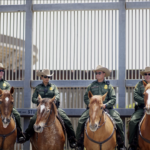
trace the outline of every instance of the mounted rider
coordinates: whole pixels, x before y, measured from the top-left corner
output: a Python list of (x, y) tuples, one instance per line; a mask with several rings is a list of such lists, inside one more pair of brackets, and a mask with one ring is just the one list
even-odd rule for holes
[[(22, 131), (20, 118), (20, 114), (19, 113), (14, 107), (12, 112), (14, 117), (15, 117), (17, 128), (17, 142), (19, 143), (23, 140), (25, 139), (23, 134)], [(0, 89), (3, 90), (10, 90), (11, 87), (9, 83), (5, 80), (3, 78), (5, 72), (5, 68), (1, 62), (0, 65)]]
[[(141, 81), (137, 83), (134, 90), (134, 98), (135, 102), (139, 105), (136, 105), (136, 109), (135, 111), (131, 117), (131, 119), (129, 123), (129, 138), (130, 150), (136, 150), (136, 149), (138, 145), (138, 125), (144, 114), (144, 106), (145, 108), (144, 99), (144, 94), (143, 94), (145, 89), (143, 83), (143, 81)], [(145, 77), (144, 78), (146, 83), (150, 83), (150, 66), (147, 66), (144, 71), (141, 71), (140, 74)]]
[(111, 117), (115, 120), (117, 128), (116, 134), (117, 132), (117, 138), (118, 148), (119, 150), (123, 148), (124, 144), (124, 138), (123, 123), (118, 112), (113, 109), (114, 104), (115, 106), (116, 101), (116, 97), (115, 92), (113, 86), (108, 82), (110, 81), (105, 81), (105, 77), (111, 76), (110, 75), (110, 71), (106, 68), (100, 65), (99, 64), (95, 70), (93, 70), (96, 76), (96, 78), (97, 80), (91, 83), (88, 87), (84, 96), (84, 101), (87, 106), (87, 108), (86, 110), (79, 119), (78, 124), (78, 126), (76, 132), (76, 137), (78, 141), (78, 145), (76, 149), (77, 150), (83, 150), (84, 146), (83, 147), (83, 142), (84, 136), (83, 138), (84, 132), (84, 127), (85, 123), (89, 116), (89, 109), (88, 107), (89, 103), (88, 92), (91, 91), (93, 95), (104, 95), (107, 91), (108, 93), (107, 95), (104, 102), (103, 103), (103, 109), (107, 109), (107, 110)]

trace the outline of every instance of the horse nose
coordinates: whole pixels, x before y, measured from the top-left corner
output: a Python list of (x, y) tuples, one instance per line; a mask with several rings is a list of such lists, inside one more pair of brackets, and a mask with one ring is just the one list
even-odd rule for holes
[(5, 123), (8, 123), (10, 120), (9, 119), (5, 117), (6, 118), (4, 118), (1, 120)]
[(40, 130), (41, 128), (41, 126), (39, 126), (38, 125), (37, 130)]
[(36, 131), (41, 129), (41, 126), (39, 125), (34, 124), (34, 128)]
[(95, 124), (94, 127), (97, 128), (97, 124)]
[(93, 130), (97, 128), (97, 124), (93, 124), (95, 125), (90, 125), (91, 129), (93, 129)]

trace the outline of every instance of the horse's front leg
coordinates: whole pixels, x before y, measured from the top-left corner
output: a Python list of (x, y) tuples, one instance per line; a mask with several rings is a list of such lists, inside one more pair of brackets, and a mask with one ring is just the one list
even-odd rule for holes
[(9, 150), (14, 150), (14, 145), (12, 145)]

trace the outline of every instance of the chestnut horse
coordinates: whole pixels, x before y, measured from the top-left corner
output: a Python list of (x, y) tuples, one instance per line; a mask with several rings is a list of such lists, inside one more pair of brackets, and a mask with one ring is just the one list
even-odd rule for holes
[(139, 125), (139, 134), (138, 139), (139, 149), (142, 150), (150, 150), (150, 84), (148, 84), (143, 81), (143, 84), (145, 88), (144, 95), (145, 110), (145, 114), (142, 120)]
[(12, 116), (13, 104), (14, 100), (13, 97), (14, 89), (13, 87), (9, 90), (11, 91), (3, 90), (3, 92), (0, 88), (0, 150), (14, 150), (14, 145), (16, 141), (17, 133), (16, 124), (14, 120), (13, 118), (12, 120)]
[(54, 103), (55, 97), (51, 98), (53, 99), (45, 98), (42, 99), (40, 95), (38, 96), (39, 104), (37, 110), (37, 117), (36, 121), (34, 125), (35, 134), (30, 139), (30, 140), (32, 144), (32, 150), (62, 150), (64, 149), (65, 137), (64, 132), (62, 126), (56, 116), (57, 114), (57, 109)]
[(89, 109), (89, 121), (88, 119), (85, 125), (84, 140), (84, 146), (86, 149), (87, 150), (114, 150), (114, 149), (116, 146), (116, 131), (113, 123), (109, 116), (103, 109), (103, 101), (104, 101), (107, 94), (107, 93), (102, 96), (100, 95), (94, 95), (94, 97), (90, 91), (89, 90), (88, 96), (90, 100)]

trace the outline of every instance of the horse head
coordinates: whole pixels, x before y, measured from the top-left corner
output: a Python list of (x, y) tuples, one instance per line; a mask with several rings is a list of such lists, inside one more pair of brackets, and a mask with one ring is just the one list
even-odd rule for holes
[(89, 111), (90, 121), (89, 119), (90, 124), (89, 126), (91, 131), (95, 132), (98, 128), (100, 122), (101, 116), (102, 118), (103, 106), (103, 101), (104, 101), (107, 94), (107, 93), (102, 96), (100, 95), (95, 95), (93, 96), (91, 92), (92, 91), (89, 91), (88, 96), (90, 100), (89, 107)]
[(145, 108), (144, 108), (147, 114), (150, 115), (150, 83), (148, 84), (144, 81), (143, 80), (143, 84), (145, 88), (144, 94), (144, 98)]
[(42, 99), (40, 95), (38, 97), (39, 106), (38, 104), (37, 113), (37, 117), (36, 121), (34, 125), (34, 128), (35, 132), (41, 133), (42, 131), (43, 133), (43, 129), (51, 118), (53, 117), (55, 119), (57, 113), (57, 109), (54, 103), (55, 97), (51, 98), (53, 99), (45, 98)]
[(6, 128), (7, 128), (8, 124), (9, 125), (11, 118), (11, 116), (13, 108), (13, 104), (14, 100), (13, 97), (14, 89), (13, 87), (9, 90), (11, 91), (5, 90), (1, 90), (0, 88), (0, 114), (2, 119), (3, 127)]

